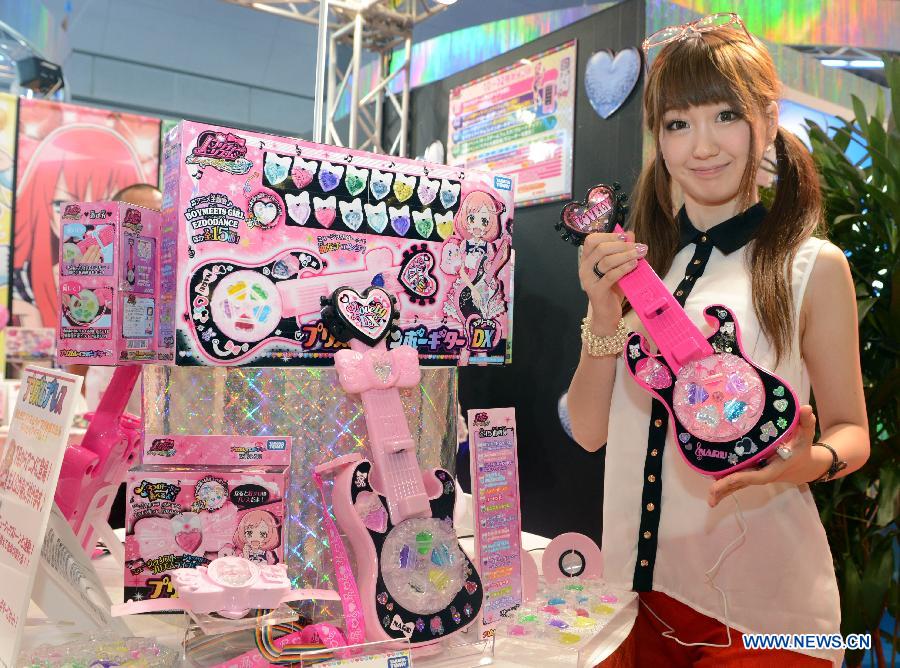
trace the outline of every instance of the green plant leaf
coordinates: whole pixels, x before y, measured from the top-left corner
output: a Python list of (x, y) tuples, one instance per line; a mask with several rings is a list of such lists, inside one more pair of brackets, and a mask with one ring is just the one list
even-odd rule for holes
[(862, 608), (862, 617), (867, 629), (877, 628), (883, 614), (886, 604), (888, 592), (892, 583), (893, 557), (890, 541), (881, 541), (878, 546), (877, 551), (873, 551), (869, 562), (863, 572), (860, 587), (860, 601)]
[(889, 465), (882, 468), (879, 479), (880, 483), (878, 498), (878, 510), (875, 523), (879, 526), (884, 527), (897, 520), (897, 515), (898, 500), (900, 500), (900, 473), (896, 466)]

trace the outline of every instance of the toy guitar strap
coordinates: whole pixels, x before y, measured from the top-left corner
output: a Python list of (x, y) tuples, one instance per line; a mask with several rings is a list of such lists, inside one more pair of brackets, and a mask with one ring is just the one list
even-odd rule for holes
[(361, 395), (373, 462), (352, 455), (325, 466), (340, 469), (332, 492), (335, 517), (353, 545), (367, 636), (370, 640), (407, 639), (414, 644), (434, 643), (475, 623), (482, 604), (481, 582), (473, 565), (459, 547), (452, 522), (455, 493), (453, 477), (441, 468), (425, 474), (419, 468), (413, 440), (404, 413), (398, 388), (418, 385), (420, 377), (417, 351), (407, 345), (388, 350), (384, 341), (397, 316), (394, 298), (382, 288), (370, 287), (361, 293), (344, 286), (323, 302), (322, 318), (332, 335), (351, 345), (335, 354), (335, 364), (342, 387), (349, 393)]
[[(625, 345), (625, 362), (627, 369), (640, 386), (660, 401), (668, 411), (675, 440), (686, 462), (700, 473), (718, 478), (738, 470), (763, 463), (790, 437), (799, 415), (799, 403), (795, 393), (786, 382), (750, 361), (743, 349), (738, 324), (732, 311), (722, 304), (705, 307), (704, 315), (714, 331), (708, 338), (695, 326), (646, 260), (639, 259), (637, 267), (619, 280), (619, 285), (658, 349), (658, 354), (651, 354), (642, 335), (633, 333)], [(567, 240), (580, 244), (589, 233), (622, 231), (621, 222), (624, 218), (624, 196), (608, 185), (597, 185), (588, 192), (585, 202), (570, 202), (564, 207), (557, 227)]]

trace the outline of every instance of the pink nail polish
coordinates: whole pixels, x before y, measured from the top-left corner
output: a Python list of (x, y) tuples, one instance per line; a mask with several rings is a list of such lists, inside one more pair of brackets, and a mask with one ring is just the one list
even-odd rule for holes
[(645, 244), (639, 243), (635, 244), (635, 248), (638, 254), (642, 256), (646, 254), (648, 250), (648, 248)]
[(618, 239), (622, 241), (626, 241), (627, 239), (627, 235), (623, 233), (622, 233), (618, 235)]

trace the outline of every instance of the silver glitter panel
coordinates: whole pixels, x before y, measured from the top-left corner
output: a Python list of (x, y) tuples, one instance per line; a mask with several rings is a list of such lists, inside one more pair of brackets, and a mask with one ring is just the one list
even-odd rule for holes
[[(332, 368), (170, 367), (149, 366), (143, 372), (144, 415), (147, 433), (204, 435), (289, 436), (294, 438), (287, 496), (288, 503), (285, 558), (294, 587), (332, 587), (334, 577), (322, 515), (321, 500), (311, 476), (315, 466), (356, 451), (366, 456), (368, 442), (360, 398), (343, 393)], [(417, 454), (421, 468), (442, 467), (455, 472), (457, 379), (456, 368), (423, 368), (420, 386), (400, 391), (410, 430), (418, 445)], [(318, 619), (333, 619), (340, 615), (340, 604), (329, 603), (307, 613)], [(325, 490), (330, 502), (330, 483)]]

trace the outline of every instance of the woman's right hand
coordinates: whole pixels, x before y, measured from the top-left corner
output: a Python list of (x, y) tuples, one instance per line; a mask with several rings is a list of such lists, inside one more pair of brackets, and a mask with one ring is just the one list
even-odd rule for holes
[[(585, 240), (579, 264), (579, 277), (582, 288), (589, 298), (595, 333), (601, 335), (614, 332), (618, 322), (622, 315), (622, 303), (624, 296), (617, 284), (619, 279), (637, 266), (638, 259), (646, 256), (647, 248), (644, 244), (635, 244), (633, 232), (590, 234)], [(595, 272), (595, 268), (602, 274), (601, 278)]]

